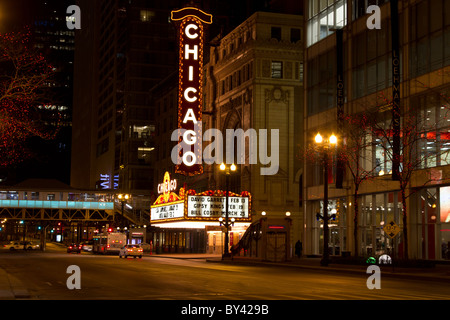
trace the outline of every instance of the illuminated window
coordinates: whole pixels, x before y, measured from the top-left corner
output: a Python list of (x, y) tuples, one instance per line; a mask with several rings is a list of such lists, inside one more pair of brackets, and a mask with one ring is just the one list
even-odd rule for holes
[(151, 152), (156, 149), (152, 147), (138, 147), (138, 161), (141, 163), (150, 163)]
[(143, 22), (151, 22), (155, 16), (155, 12), (154, 11), (146, 10), (141, 10), (140, 13), (140, 20)]
[(307, 45), (310, 46), (333, 33), (332, 29), (337, 28), (341, 28), (347, 24), (347, 0), (329, 0), (328, 2), (325, 0), (309, 0), (309, 5), (307, 29)]
[(153, 132), (155, 132), (156, 128), (156, 126), (154, 125), (143, 126), (133, 125), (134, 126), (130, 126), (130, 137), (137, 139), (141, 138), (145, 139), (150, 137)]
[(283, 63), (280, 61), (272, 61), (272, 76), (270, 77), (275, 78), (281, 79), (283, 76)]

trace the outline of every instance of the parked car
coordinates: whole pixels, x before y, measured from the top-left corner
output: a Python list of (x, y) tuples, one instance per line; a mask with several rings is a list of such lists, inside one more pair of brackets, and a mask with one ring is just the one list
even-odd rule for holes
[(29, 241), (10, 241), (10, 242), (2, 247), (5, 249), (7, 249), (11, 251), (17, 250), (21, 250), (25, 249), (26, 250), (30, 250), (39, 249), (39, 245), (37, 244), (35, 244)]
[(81, 253), (82, 248), (81, 244), (80, 244), (73, 243), (69, 245), (67, 249), (67, 253), (75, 252), (77, 253)]
[(27, 250), (36, 250), (40, 248), (40, 245), (36, 243), (32, 242), (27, 242), (26, 246)]
[(23, 249), (23, 245), (21, 245), (19, 241), (10, 241), (9, 243), (4, 245), (4, 249), (7, 249), (12, 251), (16, 250)]
[(143, 252), (143, 250), (141, 246), (139, 245), (127, 245), (123, 247), (122, 247), (119, 252), (119, 258), (123, 258), (121, 257), (127, 258), (128, 256), (132, 256), (135, 258), (137, 257), (142, 258)]

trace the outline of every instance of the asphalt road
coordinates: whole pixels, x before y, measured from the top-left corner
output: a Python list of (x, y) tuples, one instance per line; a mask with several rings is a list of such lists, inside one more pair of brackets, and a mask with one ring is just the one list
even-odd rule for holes
[[(78, 254), (69, 254), (62, 251), (44, 252), (25, 252), (0, 252), (0, 268), (21, 281), (30, 294), (30, 299), (41, 300), (186, 300), (192, 301), (199, 300), (330, 300), (435, 300), (450, 299), (450, 286), (448, 282), (432, 282), (381, 277), (381, 289), (368, 290), (366, 283), (368, 275), (326, 272), (318, 270), (272, 266), (256, 266), (225, 264), (196, 259), (177, 259), (154, 257), (120, 259), (116, 256), (99, 256), (88, 253)], [(80, 280), (81, 288), (69, 290), (66, 283), (71, 274), (66, 271), (71, 264), (80, 267)]]

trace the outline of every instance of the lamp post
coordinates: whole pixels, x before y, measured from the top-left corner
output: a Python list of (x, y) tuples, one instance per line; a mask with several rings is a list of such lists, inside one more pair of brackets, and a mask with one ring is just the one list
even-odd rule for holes
[(335, 146), (337, 143), (337, 137), (333, 134), (327, 139), (323, 139), (319, 132), (315, 137), (315, 141), (317, 145), (323, 147), (323, 153), (324, 175), (324, 189), (323, 212), (323, 230), (324, 238), (323, 257), (320, 263), (323, 266), (328, 266), (329, 260), (329, 249), (328, 245), (329, 239), (329, 234), (328, 219), (329, 221), (328, 212), (328, 161), (329, 163), (328, 155), (328, 151), (331, 146)]
[(124, 206), (126, 203), (131, 197), (131, 195), (129, 194), (118, 194), (118, 198), (121, 203), (121, 217), (122, 215), (121, 222), (121, 227), (123, 227), (124, 213)]
[(231, 173), (235, 172), (237, 168), (234, 164), (228, 166), (223, 163), (220, 166), (220, 170), (225, 174), (226, 180), (226, 197), (225, 214), (226, 212), (225, 218), (225, 222), (220, 221), (220, 225), (224, 225), (226, 229), (225, 236), (224, 252), (222, 256), (222, 259), (226, 258), (231, 256), (229, 252), (229, 237), (228, 233), (229, 231), (229, 227), (234, 224), (234, 219), (230, 224), (229, 220), (228, 209), (229, 186), (229, 178), (231, 174)]

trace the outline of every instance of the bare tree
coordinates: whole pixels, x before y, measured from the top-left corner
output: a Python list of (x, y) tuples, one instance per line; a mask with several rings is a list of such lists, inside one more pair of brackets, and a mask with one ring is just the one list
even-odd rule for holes
[[(0, 34), (0, 166), (5, 167), (21, 161), (30, 155), (25, 146), (26, 139), (36, 136), (46, 139), (52, 139), (57, 134), (54, 124), (60, 122), (58, 110), (49, 107), (51, 100), (48, 88), (50, 87), (51, 79), (53, 73), (52, 68), (45, 59), (29, 42), (30, 31)], [(51, 121), (52, 126), (48, 125)]]
[(373, 144), (370, 115), (366, 113), (358, 113), (360, 114), (345, 115), (343, 123), (344, 127), (342, 131), (344, 135), (341, 140), (338, 156), (343, 160), (350, 175), (353, 186), (354, 228), (353, 232), (354, 236), (354, 255), (359, 256), (358, 228), (359, 206), (359, 191), (362, 184), (366, 181), (373, 179), (378, 166), (373, 166), (372, 148)]
[[(447, 107), (439, 108), (441, 115), (433, 118), (427, 113), (430, 111), (420, 109), (415, 106), (403, 107), (401, 114), (400, 147), (399, 159), (400, 163), (399, 173), (397, 179), (401, 195), (402, 209), (403, 238), (404, 252), (404, 258), (408, 260), (408, 227), (407, 222), (408, 214), (407, 199), (416, 191), (410, 187), (411, 179), (414, 173), (421, 169), (433, 166), (437, 159), (444, 158), (449, 156), (449, 151), (444, 147), (445, 141), (437, 138), (439, 128), (446, 125), (450, 112)], [(393, 125), (391, 120), (384, 118), (380, 112), (378, 118), (373, 116), (370, 127), (374, 136), (379, 140), (378, 146), (382, 148), (386, 156), (385, 161), (392, 163), (396, 155), (393, 154)], [(429, 137), (433, 137), (433, 147), (429, 147), (427, 143)], [(431, 183), (431, 178), (423, 184)]]

